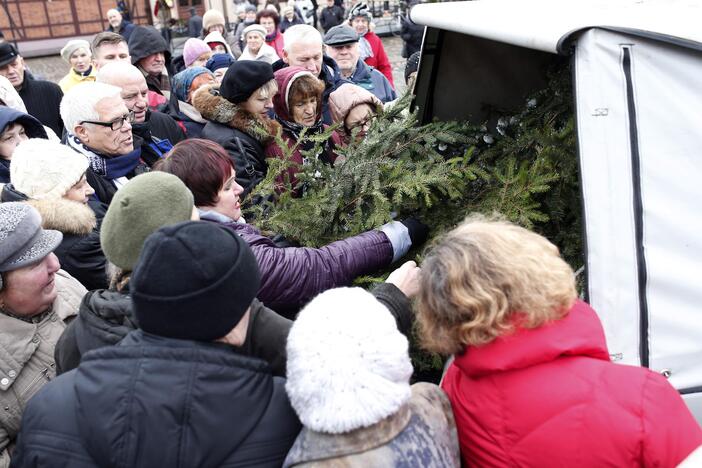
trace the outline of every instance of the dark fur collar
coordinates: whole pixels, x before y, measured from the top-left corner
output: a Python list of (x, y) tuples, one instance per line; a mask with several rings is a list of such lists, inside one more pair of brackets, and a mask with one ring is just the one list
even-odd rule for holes
[(274, 140), (275, 136), (280, 130), (280, 124), (276, 121), (268, 118), (264, 119), (250, 113), (219, 95), (218, 86), (211, 85), (202, 87), (196, 91), (192, 98), (193, 105), (200, 113), (204, 119), (216, 122), (239, 130), (258, 140), (262, 145), (266, 145)]

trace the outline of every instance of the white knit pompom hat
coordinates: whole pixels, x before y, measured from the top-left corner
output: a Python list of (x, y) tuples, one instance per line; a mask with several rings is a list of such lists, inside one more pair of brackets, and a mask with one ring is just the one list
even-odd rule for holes
[(321, 293), (302, 310), (293, 325), (287, 341), (287, 377), (286, 390), (292, 405), (304, 425), (310, 429), (320, 432), (337, 434), (372, 425), (395, 413), (411, 396), (409, 380), (413, 370), (408, 352), (408, 341), (398, 330), (395, 320), (387, 308), (362, 288), (338, 288)]
[(14, 188), (31, 199), (42, 199), (61, 198), (74, 185), (79, 181), (88, 168), (89, 162), (85, 156), (60, 143), (40, 138), (35, 138), (24, 141), (18, 145), (12, 155), (10, 170), (10, 178)]

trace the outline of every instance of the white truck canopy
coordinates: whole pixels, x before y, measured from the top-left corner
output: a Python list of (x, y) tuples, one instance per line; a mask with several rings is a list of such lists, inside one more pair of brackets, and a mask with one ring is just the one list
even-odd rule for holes
[(486, 117), (478, 111), (487, 105), (521, 104), (527, 91), (536, 89), (540, 67), (553, 54), (570, 55), (574, 77), (574, 93), (584, 210), (588, 299), (603, 321), (610, 353), (615, 362), (646, 366), (669, 377), (670, 382), (683, 394), (699, 421), (702, 416), (702, 191), (702, 1), (613, 1), (604, 2), (480, 0), (419, 5), (411, 10), (412, 21), (428, 26), (417, 85), (417, 103), (424, 118), (462, 117), (477, 120)]
[(586, 1), (560, 0), (478, 0), (472, 1), (420, 4), (412, 8), (411, 17), (414, 22), (430, 27), (479, 37), (531, 49), (552, 53), (561, 52), (561, 46), (573, 33), (592, 27), (621, 30), (626, 29), (637, 30), (644, 34), (665, 36), (685, 42), (690, 42), (693, 47), (702, 48), (702, 29), (699, 22), (702, 17), (702, 2), (691, 0), (594, 0)]

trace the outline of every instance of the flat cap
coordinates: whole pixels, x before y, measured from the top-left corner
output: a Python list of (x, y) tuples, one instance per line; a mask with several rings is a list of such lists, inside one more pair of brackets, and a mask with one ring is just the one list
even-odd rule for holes
[(342, 24), (331, 28), (324, 36), (324, 43), (330, 46), (334, 46), (352, 43), (359, 41), (359, 37), (355, 30), (349, 26)]

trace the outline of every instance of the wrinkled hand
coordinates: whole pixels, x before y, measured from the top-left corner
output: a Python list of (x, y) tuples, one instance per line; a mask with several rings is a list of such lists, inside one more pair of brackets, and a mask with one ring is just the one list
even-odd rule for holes
[(421, 270), (414, 261), (407, 261), (402, 265), (391, 273), (385, 282), (393, 284), (405, 294), (409, 298), (413, 298), (419, 291), (419, 275)]

